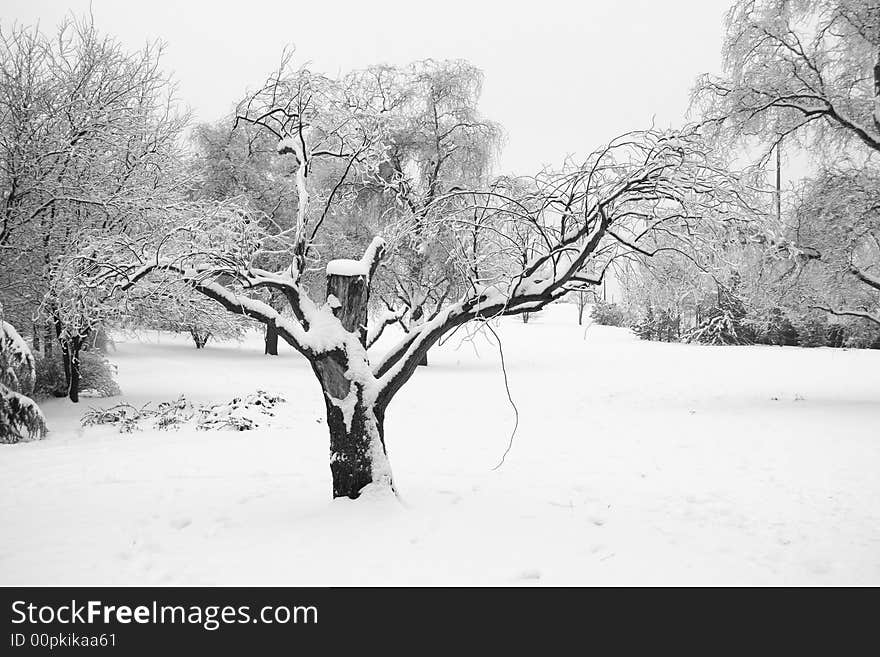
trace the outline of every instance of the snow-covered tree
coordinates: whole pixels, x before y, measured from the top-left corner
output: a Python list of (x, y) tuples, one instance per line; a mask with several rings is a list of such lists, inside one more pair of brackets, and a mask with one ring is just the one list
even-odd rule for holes
[(3, 201), (0, 220), (0, 293), (5, 304), (19, 315), (27, 311), (38, 325), (48, 323), (61, 348), (71, 401), (78, 398), (79, 352), (90, 334), (114, 312), (101, 304), (107, 300), (93, 289), (79, 285), (91, 267), (86, 245), (93, 235), (136, 231), (145, 213), (161, 212), (177, 203), (186, 180), (179, 174), (179, 138), (186, 119), (174, 111), (173, 86), (158, 67), (161, 44), (151, 44), (137, 52), (128, 52), (115, 40), (100, 34), (89, 19), (64, 21), (54, 34), (45, 34), (38, 28), (15, 26), (0, 33), (0, 190)]
[(830, 170), (805, 183), (794, 213), (793, 240), (800, 248), (807, 271), (800, 274), (798, 289), (809, 305), (838, 316), (860, 318), (880, 326), (880, 190), (880, 172), (873, 167), (860, 169)]
[(133, 289), (124, 299), (124, 303), (120, 305), (117, 320), (119, 324), (136, 332), (147, 329), (189, 334), (196, 348), (203, 349), (209, 341), (241, 340), (249, 329), (256, 328), (255, 324), (241, 317), (226, 312), (215, 303), (199, 293), (194, 292), (188, 284), (175, 277), (157, 284)]
[[(738, 0), (728, 14), (724, 54), (725, 76), (702, 76), (695, 91), (695, 100), (708, 125), (717, 126), (721, 138), (764, 148), (765, 155), (785, 141), (807, 148), (822, 171), (802, 184), (797, 209), (785, 227), (774, 227), (775, 239), (768, 239), (768, 250), (798, 269), (798, 285), (807, 304), (835, 313), (877, 321), (877, 293), (880, 289), (880, 252), (877, 248), (878, 160), (880, 153), (880, 5), (870, 0)], [(818, 287), (806, 289), (811, 279)], [(791, 276), (784, 283), (791, 287)]]
[(475, 217), (470, 225), (452, 225), (442, 220), (447, 206), (462, 202), (454, 197), (438, 202), (449, 190), (480, 188), (487, 180), (494, 155), (500, 147), (502, 136), (500, 126), (482, 117), (477, 107), (482, 87), (483, 73), (465, 60), (424, 60), (402, 67), (377, 66), (356, 74), (365, 95), (384, 113), (388, 132), (387, 154), (379, 176), (361, 190), (362, 195), (378, 195), (386, 201), (382, 204), (383, 220), (406, 223), (391, 257), (380, 273), (374, 287), (384, 306), (395, 307), (399, 316), (396, 321), (406, 331), (426, 318), (433, 317), (451, 297), (460, 294), (469, 276), (457, 268), (460, 259), (455, 252), (470, 251), (476, 267), (479, 259), (480, 217)]
[(727, 31), (723, 51), (725, 76), (704, 76), (698, 81), (695, 97), (710, 122), (724, 125), (733, 137), (753, 139), (772, 148), (786, 138), (796, 139), (814, 149), (826, 147), (829, 154), (856, 153), (858, 148), (880, 153), (880, 6), (871, 0), (738, 0), (727, 14)]
[[(648, 257), (681, 236), (685, 241), (696, 225), (740, 216), (743, 193), (736, 178), (717, 162), (696, 131), (632, 133), (619, 137), (579, 163), (570, 162), (558, 171), (547, 170), (520, 184), (505, 183), (470, 189), (450, 189), (433, 200), (428, 215), (437, 224), (472, 227), (475, 214), (482, 217), (481, 267), (437, 311), (418, 322), (383, 355), (368, 354), (370, 296), (380, 267), (408, 234), (409, 218), (381, 229), (357, 259), (323, 259), (326, 296), (322, 299), (305, 285), (305, 276), (321, 262), (322, 227), (328, 218), (357, 207), (342, 191), (352, 182), (380, 178), (389, 158), (389, 129), (381, 105), (364, 102), (350, 76), (333, 80), (304, 70), (281, 70), (239, 108), (239, 118), (275, 135), (279, 156), (296, 159), (297, 212), (293, 226), (281, 233), (267, 232), (263, 223), (234, 207), (221, 212), (147, 215), (154, 225), (134, 236), (113, 236), (104, 244), (94, 243), (103, 261), (103, 287), (125, 291), (171, 272), (230, 312), (276, 326), (280, 337), (308, 360), (323, 392), (330, 434), (330, 461), (334, 496), (358, 497), (368, 485), (391, 485), (391, 471), (385, 447), (384, 419), (391, 401), (412, 376), (430, 348), (456, 328), (502, 316), (536, 311), (576, 290), (600, 283), (605, 272), (616, 260), (631, 256)], [(286, 266), (272, 271), (258, 266), (263, 252), (283, 247), (289, 251)], [(287, 312), (280, 312), (254, 295), (266, 289), (275, 291), (286, 302)], [(457, 271), (469, 272), (474, 260), (462, 251), (452, 251)], [(529, 236), (529, 258), (521, 260), (523, 241), (510, 238), (517, 234)], [(338, 183), (327, 187), (331, 175)]]
[(37, 404), (29, 397), (33, 392), (35, 381), (35, 363), (29, 347), (12, 325), (4, 320), (2, 306), (0, 306), (0, 442), (15, 443), (26, 438), (43, 437), (47, 430), (45, 420)]
[[(193, 194), (196, 198), (223, 201), (246, 199), (256, 219), (264, 224), (266, 233), (282, 234), (293, 225), (296, 215), (295, 163), (292, 158), (278, 158), (276, 150), (277, 140), (269, 133), (243, 121), (232, 124), (228, 119), (214, 125), (204, 124), (197, 126), (193, 136), (195, 156), (190, 163), (194, 178)], [(286, 251), (282, 249), (274, 252), (267, 250), (258, 264), (263, 268), (276, 269), (281, 267)], [(273, 324), (267, 324), (265, 328), (265, 354), (278, 355), (278, 336)], [(211, 331), (207, 325), (202, 328), (218, 336), (220, 325), (224, 320), (227, 337), (236, 332), (228, 320), (214, 318), (215, 330)], [(284, 304), (275, 292), (267, 291), (265, 295), (267, 303), (280, 310)], [(204, 313), (194, 312), (195, 316), (208, 320)], [(197, 330), (196, 334), (205, 335), (204, 331)], [(197, 346), (200, 340), (194, 336)]]

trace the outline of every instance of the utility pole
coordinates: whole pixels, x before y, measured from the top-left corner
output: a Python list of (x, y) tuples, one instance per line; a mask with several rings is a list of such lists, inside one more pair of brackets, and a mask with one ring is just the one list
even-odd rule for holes
[(776, 153), (776, 195), (775, 199), (776, 205), (776, 211), (777, 221), (781, 223), (781, 152), (782, 138), (781, 135), (775, 147)]

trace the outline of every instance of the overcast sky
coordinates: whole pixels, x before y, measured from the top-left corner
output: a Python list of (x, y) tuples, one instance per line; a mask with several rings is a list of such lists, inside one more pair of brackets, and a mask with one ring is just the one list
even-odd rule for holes
[(0, 0), (2, 24), (39, 22), (45, 31), (53, 29), (68, 12), (87, 13), (90, 3), (98, 29), (115, 35), (134, 49), (157, 37), (168, 43), (164, 66), (176, 74), (182, 99), (191, 106), (199, 120), (213, 121), (227, 113), (247, 88), (255, 88), (276, 65), (285, 44), (295, 44), (299, 62), (310, 62), (312, 70), (332, 74), (377, 63), (400, 64), (423, 58), (461, 58), (469, 60), (486, 73), (481, 107), (485, 116), (501, 123), (509, 136), (499, 164), (503, 172), (533, 173), (544, 164), (558, 164), (567, 154), (588, 152), (621, 132), (655, 125), (662, 127), (683, 123), (694, 78), (700, 73), (719, 69), (723, 16), (731, 0), (605, 0), (514, 2), (509, 3), (450, 0), (433, 2), (247, 1), (146, 0), (139, 2), (112, 0)]

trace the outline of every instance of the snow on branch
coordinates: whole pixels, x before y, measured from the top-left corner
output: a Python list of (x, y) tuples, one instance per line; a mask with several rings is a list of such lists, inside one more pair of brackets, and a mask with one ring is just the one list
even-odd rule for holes
[(737, 178), (716, 161), (698, 131), (691, 129), (679, 132), (646, 131), (624, 134), (579, 164), (567, 163), (560, 171), (545, 171), (531, 178), (504, 179), (485, 190), (456, 190), (440, 197), (426, 221), (447, 226), (473, 228), (475, 215), (484, 222), (481, 242), (464, 254), (471, 257), (479, 248), (482, 261), (479, 278), (471, 278), (468, 289), (460, 299), (416, 326), (372, 368), (386, 402), (412, 374), (419, 359), (446, 333), (469, 321), (538, 310), (565, 295), (571, 288), (598, 281), (615, 260), (625, 256), (649, 257), (666, 249), (690, 250), (704, 224), (717, 225), (741, 221), (750, 214), (752, 201)]

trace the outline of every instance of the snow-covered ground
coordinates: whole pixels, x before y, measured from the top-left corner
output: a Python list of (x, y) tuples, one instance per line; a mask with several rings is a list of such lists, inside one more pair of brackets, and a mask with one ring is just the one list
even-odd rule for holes
[(248, 584), (281, 585), (406, 584), (880, 584), (880, 352), (762, 347), (709, 347), (639, 342), (623, 329), (576, 326), (574, 306), (558, 306), (523, 324), (515, 317), (500, 324), (511, 391), (520, 413), (520, 426), (504, 466), (492, 471), (507, 445), (514, 418), (504, 387), (497, 348), (485, 336), (461, 343), (460, 335), (431, 352), (432, 366), (421, 370), (390, 406), (385, 433), (400, 497), (332, 501), (322, 400), (306, 361), (288, 349), (276, 358), (264, 357), (258, 335), (240, 345), (212, 345), (200, 352), (184, 337), (158, 336), (120, 344), (115, 359), (125, 400), (138, 404), (186, 396), (195, 401), (221, 401), (262, 388), (287, 397), (271, 427), (249, 432), (144, 431), (123, 435), (108, 427), (79, 428), (79, 416), (89, 405), (110, 406), (118, 400), (50, 401), (43, 406), (53, 434), (44, 441), (0, 448), (0, 584)]

